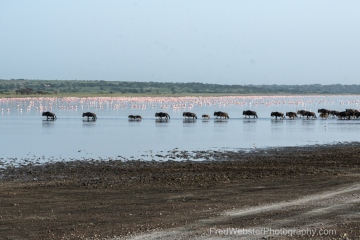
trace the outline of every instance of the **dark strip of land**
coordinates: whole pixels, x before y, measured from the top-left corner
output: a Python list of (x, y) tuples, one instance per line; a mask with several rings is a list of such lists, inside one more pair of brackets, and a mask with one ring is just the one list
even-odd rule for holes
[(89, 97), (90, 96), (178, 96), (195, 96), (199, 95), (203, 96), (248, 95), (281, 95), (286, 94), (290, 95), (319, 94), (327, 95), (336, 94), (359, 94), (360, 90), (360, 85), (344, 85), (340, 84), (324, 85), (319, 84), (301, 85), (278, 85), (274, 84), (268, 85), (239, 85), (213, 84), (194, 82), (185, 83), (177, 82), (141, 82), (119, 81), (113, 81), (71, 80), (36, 80), (18, 79), (6, 80), (0, 79), (0, 97), (52, 96), (54, 97), (77, 96)]

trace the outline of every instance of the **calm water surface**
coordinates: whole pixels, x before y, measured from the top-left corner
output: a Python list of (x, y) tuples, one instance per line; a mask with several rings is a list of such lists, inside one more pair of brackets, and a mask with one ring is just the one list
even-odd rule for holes
[[(271, 111), (279, 111), (284, 112), (304, 109), (316, 112), (320, 108), (342, 111), (348, 108), (359, 109), (360, 95), (352, 96), (329, 96), (225, 97), (192, 97), (170, 98), (163, 97), (153, 98), (148, 97), (90, 98), (34, 98), (0, 99), (0, 163), (23, 160), (42, 162), (63, 160), (82, 159), (140, 159), (149, 160), (154, 159), (161, 160), (154, 155), (163, 155), (169, 151), (180, 150), (194, 151), (199, 150), (239, 150), (283, 146), (297, 146), (359, 141), (360, 120), (339, 120), (335, 118), (310, 120), (301, 119), (293, 120), (276, 120), (270, 117)], [(46, 121), (41, 115), (41, 111), (51, 111), (57, 114), (57, 121)], [(87, 121), (82, 118), (82, 113), (88, 111), (96, 112), (98, 117), (97, 121)], [(227, 111), (231, 119), (224, 120), (214, 119), (213, 111)], [(244, 118), (241, 112), (247, 109), (257, 111), (259, 118), (255, 119)], [(155, 118), (155, 113), (160, 111), (167, 112), (172, 118), (168, 121), (160, 121)], [(199, 115), (197, 120), (185, 120), (182, 116), (182, 111), (190, 111)], [(138, 114), (144, 118), (140, 121), (128, 121), (128, 114)], [(209, 114), (212, 118), (208, 120), (200, 119), (202, 114)]]

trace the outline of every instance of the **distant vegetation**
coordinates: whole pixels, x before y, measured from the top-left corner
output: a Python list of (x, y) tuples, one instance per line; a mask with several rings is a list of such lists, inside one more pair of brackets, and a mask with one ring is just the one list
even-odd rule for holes
[(243, 95), (252, 94), (250, 95), (261, 94), (267, 95), (274, 94), (360, 94), (360, 85), (342, 85), (340, 84), (326, 85), (315, 84), (305, 85), (230, 85), (198, 83), (194, 82), (190, 83), (172, 83), (150, 82), (103, 81), (77, 80), (30, 80), (22, 79), (0, 80), (0, 96), (4, 97), (9, 96), (79, 96), (126, 95), (168, 95), (172, 96), (199, 95)]

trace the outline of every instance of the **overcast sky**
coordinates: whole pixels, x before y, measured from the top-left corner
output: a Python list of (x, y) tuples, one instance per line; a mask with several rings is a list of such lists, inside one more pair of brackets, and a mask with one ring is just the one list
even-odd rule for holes
[(192, 82), (234, 84), (360, 84), (360, 0), (354, 0), (223, 0), (137, 0), (0, 0), (0, 79), (14, 79), (18, 78), (51, 80), (56, 79), (174, 82)]

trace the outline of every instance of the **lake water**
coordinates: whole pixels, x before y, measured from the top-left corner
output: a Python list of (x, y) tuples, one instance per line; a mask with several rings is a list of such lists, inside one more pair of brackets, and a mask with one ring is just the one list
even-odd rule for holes
[[(360, 95), (341, 95), (339, 96), (288, 96), (210, 97), (125, 97), (103, 98), (32, 98), (0, 99), (0, 160), (2, 164), (17, 161), (32, 161), (41, 162), (80, 159), (122, 159), (165, 160), (155, 156), (176, 150), (196, 151), (201, 150), (245, 150), (250, 149), (283, 146), (297, 146), (359, 141), (360, 120), (340, 120), (335, 118), (310, 120), (303, 119), (291, 120), (276, 120), (270, 116), (272, 111), (279, 111), (284, 112), (304, 109), (316, 112), (320, 108), (342, 111), (349, 108), (359, 109)], [(57, 121), (46, 121), (41, 115), (42, 111), (53, 111), (57, 116)], [(87, 111), (96, 112), (98, 117), (97, 121), (87, 121), (82, 117), (82, 113)], [(160, 121), (155, 118), (155, 113), (160, 111), (167, 112), (172, 118), (168, 121)], [(226, 111), (231, 118), (224, 120), (216, 119), (212, 116), (214, 111)], [(185, 120), (182, 115), (183, 111), (190, 111), (199, 115), (197, 120)], [(242, 112), (249, 109), (257, 112), (259, 118), (255, 119), (244, 118)], [(144, 118), (140, 121), (128, 121), (128, 114), (140, 115)], [(212, 119), (206, 120), (200, 119), (202, 114), (209, 114)]]

